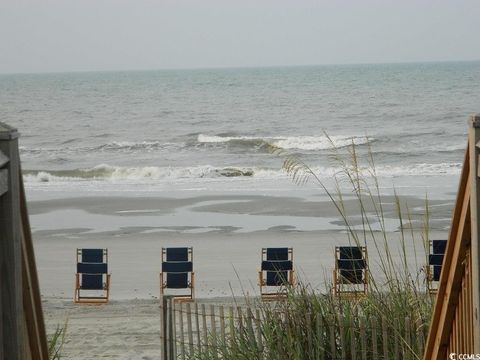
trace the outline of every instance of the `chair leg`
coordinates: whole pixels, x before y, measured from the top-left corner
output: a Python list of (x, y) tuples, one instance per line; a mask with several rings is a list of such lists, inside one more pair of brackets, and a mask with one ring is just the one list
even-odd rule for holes
[(74, 303), (78, 303), (79, 299), (79, 275), (78, 273), (74, 274), (76, 275), (74, 295)]
[(163, 275), (162, 271), (159, 275), (160, 279), (160, 298), (162, 298), (164, 293), (163, 282)]
[(259, 271), (259, 282), (260, 294), (263, 299), (263, 272), (261, 271)]
[(106, 302), (109, 302), (109, 298), (110, 286), (110, 278), (111, 274), (107, 274), (107, 278), (106, 291)]
[(333, 270), (333, 285), (334, 295), (337, 296), (338, 296), (337, 281), (336, 270)]
[(191, 292), (191, 296), (190, 297), (192, 301), (194, 298), (194, 289), (195, 285), (194, 278), (194, 272), (192, 272), (191, 275), (191, 289), (190, 287)]

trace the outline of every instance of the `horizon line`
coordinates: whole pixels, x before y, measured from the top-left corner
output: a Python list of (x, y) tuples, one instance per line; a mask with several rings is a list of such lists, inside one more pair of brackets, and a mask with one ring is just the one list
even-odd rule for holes
[(480, 62), (480, 57), (479, 59), (457, 60), (425, 60), (403, 61), (381, 62), (337, 63), (311, 64), (289, 64), (267, 65), (255, 65), (233, 66), (217, 66), (195, 67), (176, 67), (154, 68), (144, 69), (140, 68), (122, 69), (100, 70), (76, 70), (28, 72), (0, 72), (0, 76), (11, 75), (41, 75), (94, 73), (110, 73), (133, 72), (171, 71), (191, 71), (214, 70), (235, 70), (262, 69), (316, 67), (349, 66), (387, 65), (437, 64), (448, 63), (469, 63)]

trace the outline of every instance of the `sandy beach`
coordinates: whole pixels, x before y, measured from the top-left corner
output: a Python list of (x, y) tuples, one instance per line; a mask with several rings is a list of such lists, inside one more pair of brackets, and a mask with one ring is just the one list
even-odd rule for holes
[[(238, 197), (234, 199), (205, 197), (182, 199), (116, 197), (112, 198), (97, 197), (47, 200), (29, 203), (37, 261), (43, 295), (47, 297), (71, 298), (73, 291), (73, 277), (75, 270), (75, 252), (77, 248), (109, 248), (109, 269), (112, 274), (111, 296), (113, 300), (128, 299), (153, 299), (159, 297), (160, 248), (171, 246), (192, 246), (194, 250), (194, 268), (196, 276), (196, 295), (200, 298), (227, 296), (255, 295), (257, 291), (257, 269), (260, 263), (260, 252), (262, 247), (293, 247), (297, 275), (317, 289), (324, 289), (325, 278), (330, 279), (335, 246), (348, 245), (350, 240), (330, 203), (320, 201), (307, 203), (298, 198), (250, 197)], [(452, 204), (447, 201), (432, 202), (431, 237), (445, 238), (449, 222), (448, 215)], [(390, 247), (400, 246), (400, 236), (396, 233), (398, 226), (392, 205), (385, 208), (386, 223), (391, 232)], [(423, 245), (418, 235), (416, 250), (411, 242), (407, 242), (407, 253), (413, 262), (417, 251), (417, 262), (422, 258)], [(423, 203), (421, 199), (408, 198), (413, 213)], [(370, 256), (373, 271), (378, 258), (372, 242)], [(353, 225), (357, 225), (356, 210), (351, 205), (351, 217)], [(421, 228), (421, 222), (413, 222), (414, 226)]]
[[(127, 197), (58, 198), (30, 201), (29, 206), (47, 328), (49, 333), (68, 321), (63, 355), (69, 359), (91, 359), (104, 358), (127, 359), (158, 359), (160, 348), (159, 277), (161, 248), (171, 246), (192, 246), (194, 250), (195, 294), (199, 302), (233, 303), (235, 297), (239, 302), (246, 296), (254, 297), (258, 295), (257, 277), (261, 248), (286, 246), (294, 248), (294, 261), (297, 278), (320, 293), (325, 292), (331, 279), (334, 246), (349, 244), (348, 236), (333, 208), (327, 201), (307, 201), (296, 197), (252, 196), (205, 196), (185, 198)], [(109, 270), (111, 274), (111, 301), (108, 305), (94, 306), (76, 305), (72, 304), (75, 267), (75, 250), (80, 247), (104, 247), (109, 249)], [(430, 204), (432, 211), (430, 238), (445, 238), (449, 222), (448, 215), (452, 205), (451, 201), (434, 201)], [(418, 274), (423, 266), (425, 255), (419, 231), (415, 229), (417, 242), (406, 241), (406, 251), (411, 271)], [(390, 229), (388, 241), (392, 251), (400, 251), (400, 236), (394, 223), (394, 203), (384, 209)], [(379, 255), (371, 238), (368, 243), (371, 273), (379, 273)], [(409, 203), (415, 218), (421, 215), (420, 209), (423, 199), (403, 198)], [(358, 211), (351, 202), (350, 209), (353, 225)], [(392, 199), (385, 197), (384, 201), (387, 205)], [(314, 229), (313, 224), (326, 230)]]

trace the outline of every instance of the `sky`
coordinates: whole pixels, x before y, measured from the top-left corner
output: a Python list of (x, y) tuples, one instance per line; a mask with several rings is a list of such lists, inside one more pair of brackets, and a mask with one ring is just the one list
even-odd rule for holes
[(480, 0), (247, 0), (0, 0), (0, 73), (18, 73), (163, 69), (341, 64), (437, 61), (480, 60)]

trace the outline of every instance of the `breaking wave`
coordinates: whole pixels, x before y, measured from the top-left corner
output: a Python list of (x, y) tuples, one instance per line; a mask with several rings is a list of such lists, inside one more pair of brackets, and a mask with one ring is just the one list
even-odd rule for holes
[[(237, 178), (276, 179), (287, 177), (286, 173), (281, 169), (245, 167), (216, 167), (207, 165), (190, 167), (158, 167), (154, 166), (138, 167), (125, 167), (102, 164), (91, 168), (81, 169), (51, 171), (41, 170), (24, 170), (24, 179), (28, 183), (91, 181), (109, 181), (116, 182), (126, 181), (130, 182), (159, 181), (165, 180), (170, 181), (181, 179), (206, 179)], [(377, 166), (376, 171), (378, 176), (383, 177), (416, 176), (457, 175), (461, 172), (461, 163), (447, 163), (425, 164), (417, 164), (393, 166), (387, 165)], [(339, 169), (331, 167), (324, 167), (318, 166), (311, 169), (321, 178), (329, 178), (338, 173)]]
[(48, 182), (71, 181), (94, 180), (108, 180), (115, 181), (128, 180), (132, 181), (151, 180), (159, 180), (168, 179), (172, 180), (186, 178), (208, 178), (231, 177), (250, 177), (254, 175), (254, 171), (249, 168), (226, 167), (220, 168), (209, 166), (181, 167), (158, 167), (154, 166), (138, 167), (127, 167), (113, 166), (102, 164), (92, 168), (54, 171), (30, 170), (23, 171), (26, 182)]
[(351, 145), (353, 143), (356, 145), (362, 145), (375, 140), (375, 139), (364, 136), (346, 136), (338, 135), (328, 137), (324, 135), (318, 136), (301, 136), (269, 137), (237, 136), (229, 136), (211, 135), (199, 134), (197, 141), (200, 143), (242, 143), (256, 145), (260, 144), (263, 142), (268, 142), (278, 147), (288, 150), (323, 150), (330, 149), (334, 146), (339, 148)]

